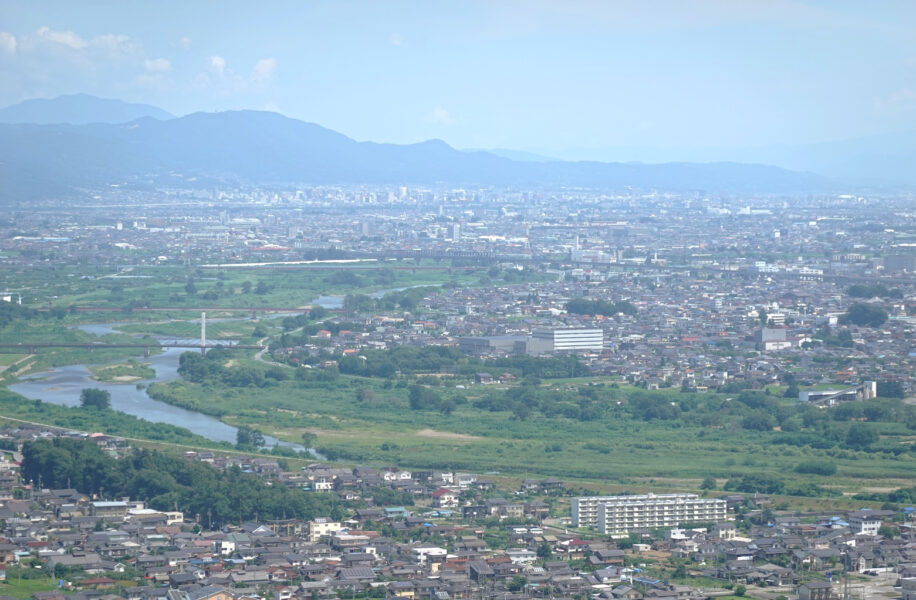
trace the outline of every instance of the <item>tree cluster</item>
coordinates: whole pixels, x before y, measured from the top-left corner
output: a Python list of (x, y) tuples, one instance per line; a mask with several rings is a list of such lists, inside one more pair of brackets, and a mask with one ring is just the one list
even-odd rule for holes
[(400, 346), (389, 350), (362, 350), (359, 356), (338, 357), (338, 368), (342, 374), (370, 377), (391, 377), (398, 373), (405, 374), (430, 373), (451, 373), (457, 375), (470, 376), (477, 372), (488, 370), (505, 371), (519, 377), (557, 378), (590, 376), (591, 371), (574, 356), (538, 357), (524, 355), (487, 360), (466, 356), (457, 349), (441, 346), (414, 347), (410, 346)]
[(213, 526), (259, 518), (265, 519), (290, 518), (310, 519), (316, 516), (339, 514), (339, 508), (332, 496), (305, 493), (279, 485), (269, 485), (237, 468), (220, 470), (204, 463), (193, 462), (154, 451), (138, 450), (123, 458), (115, 459), (102, 452), (94, 442), (67, 438), (29, 442), (23, 446), (22, 477), (48, 488), (65, 488), (70, 486), (85, 494), (98, 494), (104, 497), (129, 497), (147, 502), (151, 508), (158, 510), (173, 510), (176, 506), (187, 515), (200, 515), (203, 522)]
[(878, 327), (887, 321), (888, 317), (887, 313), (882, 308), (862, 303), (853, 303), (847, 310), (837, 321), (841, 324), (854, 324), (859, 326)]
[(213, 348), (204, 356), (197, 352), (185, 352), (180, 356), (178, 372), (187, 380), (197, 383), (201, 383), (211, 380), (216, 380), (230, 387), (264, 387), (274, 384), (279, 381), (287, 380), (290, 376), (281, 368), (276, 366), (265, 369), (245, 366), (229, 368), (224, 366), (231, 350), (219, 348)]
[(580, 298), (568, 302), (566, 306), (567, 313), (575, 314), (613, 316), (620, 314), (633, 315), (637, 314), (637, 310), (635, 306), (628, 301), (613, 302), (601, 300), (591, 300)]
[(859, 298), (872, 298), (876, 297), (887, 298), (902, 298), (903, 294), (899, 289), (889, 289), (883, 285), (879, 284), (870, 285), (860, 284), (850, 286), (847, 290), (848, 295)]
[(17, 321), (33, 321), (39, 319), (62, 319), (68, 312), (66, 308), (56, 307), (46, 312), (40, 311), (12, 302), (0, 302), (0, 327), (5, 327)]
[(265, 445), (265, 440), (263, 434), (256, 429), (251, 428), (247, 426), (241, 426), (237, 428), (236, 443), (236, 447), (241, 450), (257, 450)]
[(81, 407), (86, 409), (101, 410), (109, 409), (111, 404), (111, 395), (109, 391), (92, 388), (82, 389), (80, 396), (80, 403)]

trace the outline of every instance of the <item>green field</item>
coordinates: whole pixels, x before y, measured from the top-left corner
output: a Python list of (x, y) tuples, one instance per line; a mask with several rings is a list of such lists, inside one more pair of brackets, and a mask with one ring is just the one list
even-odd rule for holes
[(28, 355), (22, 354), (0, 354), (0, 367), (9, 366), (21, 360)]
[[(449, 469), (523, 477), (553, 476), (585, 485), (617, 490), (670, 489), (697, 490), (705, 476), (715, 476), (719, 488), (729, 479), (751, 472), (774, 476), (796, 484), (814, 483), (837, 494), (833, 501), (843, 502), (840, 494), (912, 485), (911, 476), (916, 464), (909, 452), (894, 456), (887, 453), (773, 444), (780, 432), (759, 432), (724, 426), (703, 426), (679, 421), (636, 421), (612, 409), (605, 418), (585, 422), (558, 416), (546, 417), (536, 411), (522, 421), (507, 411), (485, 411), (473, 405), (485, 395), (507, 393), (479, 386), (465, 390), (440, 390), (466, 399), (449, 415), (427, 410), (410, 410), (407, 390), (370, 378), (341, 376), (332, 384), (294, 379), (255, 389), (178, 381), (151, 386), (157, 398), (221, 417), (228, 423), (249, 425), (282, 439), (299, 442), (303, 433), (317, 434), (317, 448), (350, 463), (397, 464), (404, 467)], [(828, 461), (836, 465), (837, 474), (829, 476), (794, 473), (798, 463), (815, 460)], [(563, 391), (574, 385), (565, 379), (543, 382), (543, 389)], [(883, 427), (902, 441), (912, 441), (912, 433), (888, 423)], [(657, 392), (664, 397), (678, 399), (678, 392)], [(632, 389), (620, 388), (624, 398)]]
[[(317, 296), (324, 295), (359, 293), (367, 294), (381, 290), (440, 284), (451, 282), (461, 285), (480, 285), (488, 276), (488, 267), (454, 269), (446, 263), (439, 265), (429, 262), (402, 261), (394, 265), (373, 263), (332, 266), (325, 268), (253, 268), (239, 269), (193, 268), (174, 266), (142, 266), (119, 272), (101, 268), (89, 272), (77, 267), (63, 267), (51, 270), (11, 269), (4, 274), (7, 287), (23, 290), (23, 304), (35, 307), (90, 307), (123, 308), (130, 306), (181, 307), (302, 307), (310, 305)], [(530, 271), (527, 278), (540, 276)]]
[(0, 594), (22, 599), (27, 599), (32, 597), (35, 592), (40, 592), (54, 590), (58, 589), (58, 580), (53, 578), (25, 579), (18, 580), (17, 578), (11, 577), (0, 584)]

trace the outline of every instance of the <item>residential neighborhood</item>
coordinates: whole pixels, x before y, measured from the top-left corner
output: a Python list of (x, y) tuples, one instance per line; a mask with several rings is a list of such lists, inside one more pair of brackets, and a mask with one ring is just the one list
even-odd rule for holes
[[(188, 452), (185, 460), (206, 462), (219, 470), (236, 467), (264, 480), (301, 489), (304, 493), (337, 495), (344, 510), (338, 517), (316, 516), (310, 520), (287, 519), (208, 527), (205, 516), (149, 509), (141, 500), (92, 498), (73, 489), (46, 489), (18, 478), (18, 450), (4, 451), (1, 474), (2, 563), (6, 580), (43, 568), (61, 581), (58, 591), (35, 592), (35, 600), (46, 600), (65, 594), (68, 598), (184, 599), (360, 597), (468, 599), (482, 596), (618, 599), (713, 598), (739, 589), (750, 597), (844, 597), (839, 577), (852, 578), (854, 589), (889, 592), (916, 577), (916, 542), (914, 509), (893, 510), (863, 509), (840, 514), (775, 510), (767, 496), (731, 494), (720, 497), (726, 518), (715, 522), (665, 523), (664, 528), (641, 526), (607, 535), (572, 527), (565, 484), (558, 479), (526, 480), (515, 490), (502, 489), (474, 474), (312, 464), (294, 472), (281, 470), (279, 460), (204, 452)], [(131, 446), (120, 439), (23, 426), (0, 431), (8, 447), (59, 436), (88, 439), (112, 455), (130, 454)], [(375, 503), (382, 488), (410, 501), (402, 506)], [(633, 502), (666, 498), (631, 496)]]

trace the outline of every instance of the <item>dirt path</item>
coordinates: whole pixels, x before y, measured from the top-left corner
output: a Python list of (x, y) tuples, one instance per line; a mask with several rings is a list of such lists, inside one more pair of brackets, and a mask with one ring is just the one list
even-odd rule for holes
[(292, 369), (295, 367), (263, 358), (264, 354), (268, 351), (267, 342), (269, 336), (259, 339), (257, 345), (265, 346), (255, 354), (254, 359), (258, 361), (269, 365)]
[(0, 366), (0, 374), (1, 374), (12, 367), (18, 365), (24, 361), (34, 357), (35, 356), (31, 354), (29, 354), (13, 362), (8, 365)]
[(469, 441), (484, 439), (482, 437), (465, 434), (441, 431), (426, 428), (416, 432), (416, 436), (437, 439), (443, 439)]

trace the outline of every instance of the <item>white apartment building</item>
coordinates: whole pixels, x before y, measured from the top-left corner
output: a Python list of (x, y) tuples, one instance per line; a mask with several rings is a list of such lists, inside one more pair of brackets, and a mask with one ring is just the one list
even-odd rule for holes
[(880, 528), (883, 522), (883, 518), (890, 516), (886, 511), (880, 511), (864, 509), (848, 513), (847, 520), (853, 532), (860, 535), (877, 536)]
[(340, 521), (334, 521), (328, 518), (320, 517), (309, 522), (309, 537), (310, 541), (317, 541), (323, 537), (329, 537), (338, 532), (344, 527)]
[(725, 500), (700, 498), (695, 494), (648, 494), (644, 495), (584, 497), (572, 498), (572, 514), (573, 526), (593, 528), (604, 534), (625, 534), (638, 528), (654, 528), (675, 527), (683, 523), (700, 522), (717, 522), (727, 519), (727, 506)]

